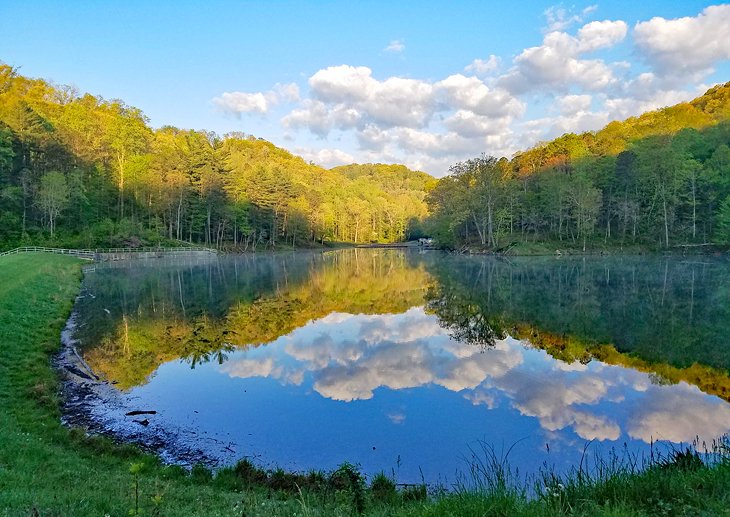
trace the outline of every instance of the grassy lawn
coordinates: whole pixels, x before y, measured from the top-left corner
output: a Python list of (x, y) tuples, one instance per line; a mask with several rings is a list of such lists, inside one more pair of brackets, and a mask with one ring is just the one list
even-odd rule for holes
[(193, 513), (216, 515), (233, 515), (233, 507), (242, 500), (239, 494), (195, 483), (189, 476), (181, 477), (178, 470), (161, 468), (152, 457), (138, 454), (131, 447), (118, 447), (103, 439), (87, 439), (82, 432), (70, 432), (60, 425), (57, 395), (57, 378), (49, 363), (49, 358), (59, 347), (61, 330), (70, 311), (79, 286), (81, 261), (70, 257), (44, 254), (20, 254), (0, 258), (0, 515), (32, 515), (36, 511), (41, 515), (125, 515), (134, 508), (132, 464), (143, 464), (139, 477), (141, 514), (151, 513), (155, 508), (154, 496), (162, 496), (157, 506), (167, 515), (189, 515)]
[(501, 484), (493, 471), (481, 475), (482, 490), (460, 491), (429, 497), (419, 488), (399, 492), (384, 476), (365, 482), (355, 469), (345, 466), (335, 473), (295, 475), (281, 471), (265, 472), (246, 462), (213, 475), (199, 467), (188, 473), (179, 468), (161, 466), (155, 457), (137, 452), (133, 447), (117, 445), (106, 439), (85, 436), (80, 430), (69, 430), (59, 425), (58, 380), (49, 363), (51, 355), (59, 348), (61, 330), (70, 311), (81, 280), (80, 261), (69, 257), (43, 254), (22, 254), (0, 258), (0, 515), (24, 516), (221, 515), (239, 516), (268, 515), (395, 515), (470, 516), (493, 515), (730, 515), (730, 461), (710, 469), (682, 456), (637, 476), (619, 469), (597, 480), (574, 476), (555, 481), (539, 498), (527, 500), (523, 488)]

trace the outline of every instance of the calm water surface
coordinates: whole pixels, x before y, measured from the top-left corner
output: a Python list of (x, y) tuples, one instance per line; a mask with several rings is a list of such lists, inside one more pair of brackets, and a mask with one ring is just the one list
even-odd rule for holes
[(347, 250), (336, 252), (221, 257), (200, 262), (138, 261), (100, 265), (86, 273), (84, 297), (76, 303), (83, 356), (95, 371), (115, 384), (132, 406), (158, 411), (151, 423), (195, 434), (202, 449), (225, 462), (248, 456), (265, 465), (294, 469), (333, 468), (345, 461), (360, 464), (366, 473), (393, 472), (402, 482), (455, 480), (457, 471), (467, 471), (470, 454), (491, 446), (499, 457), (510, 448), (509, 463), (523, 472), (534, 472), (545, 463), (561, 471), (579, 462), (587, 443), (589, 452), (645, 453), (656, 440), (665, 445), (714, 439), (730, 430), (730, 347), (730, 263), (712, 258), (519, 258), (460, 257), (389, 250)]

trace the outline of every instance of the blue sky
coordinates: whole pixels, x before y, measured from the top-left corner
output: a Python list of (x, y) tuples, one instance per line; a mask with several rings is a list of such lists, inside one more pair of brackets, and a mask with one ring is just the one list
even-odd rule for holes
[(575, 2), (558, 4), (550, 1), (496, 2), (377, 2), (89, 1), (83, 2), (6, 0), (0, 4), (0, 60), (20, 68), (24, 75), (40, 77), (108, 98), (119, 98), (143, 110), (156, 128), (169, 123), (178, 127), (252, 133), (326, 166), (353, 161), (401, 162), (439, 176), (446, 173), (450, 163), (480, 154), (507, 155), (564, 132), (598, 129), (608, 121), (695, 97), (711, 85), (730, 80), (730, 6), (698, 1)]

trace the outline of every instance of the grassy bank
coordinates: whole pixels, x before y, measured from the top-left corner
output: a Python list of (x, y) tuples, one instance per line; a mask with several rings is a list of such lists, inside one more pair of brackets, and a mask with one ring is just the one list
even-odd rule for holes
[(70, 431), (59, 424), (57, 379), (48, 359), (58, 349), (60, 332), (71, 309), (80, 281), (80, 261), (66, 256), (23, 254), (0, 258), (0, 515), (26, 516), (217, 515), (234, 516), (273, 515), (406, 515), (613, 515), (721, 515), (730, 509), (730, 461), (708, 468), (691, 455), (679, 455), (656, 463), (639, 475), (631, 464), (605, 465), (588, 476), (585, 471), (561, 479), (548, 477), (537, 484), (537, 497), (528, 499), (525, 484), (511, 479), (501, 467), (489, 461), (475, 461), (474, 483), (480, 488), (427, 495), (423, 486), (396, 490), (391, 479), (381, 476), (366, 480), (348, 464), (334, 472), (297, 475), (281, 471), (265, 471), (246, 461), (213, 474), (200, 467), (188, 473), (179, 468), (160, 465), (156, 458), (128, 446), (115, 445), (107, 439), (86, 437), (80, 430)]

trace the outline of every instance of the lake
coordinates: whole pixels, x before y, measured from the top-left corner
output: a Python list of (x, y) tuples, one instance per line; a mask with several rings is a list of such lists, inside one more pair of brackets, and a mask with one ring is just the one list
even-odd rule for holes
[[(159, 259), (98, 264), (86, 270), (82, 295), (75, 306), (76, 335), (83, 358), (96, 373), (113, 384), (119, 396), (116, 404), (97, 403), (93, 411), (112, 431), (123, 424), (143, 431), (163, 428), (186, 437), (208, 456), (226, 464), (247, 456), (263, 466), (298, 470), (335, 468), (344, 461), (360, 465), (364, 472), (394, 474), (400, 482), (455, 482), (475, 457), (491, 454), (526, 475), (547, 468), (561, 472), (592, 456), (634, 457), (693, 442), (701, 449), (730, 429), (730, 264), (726, 258), (699, 256), (498, 258), (396, 250), (352, 249), (342, 251), (220, 256), (204, 260)], [(143, 417), (124, 415), (131, 408), (157, 412)]]

